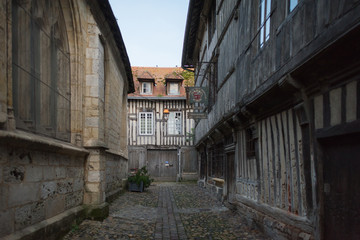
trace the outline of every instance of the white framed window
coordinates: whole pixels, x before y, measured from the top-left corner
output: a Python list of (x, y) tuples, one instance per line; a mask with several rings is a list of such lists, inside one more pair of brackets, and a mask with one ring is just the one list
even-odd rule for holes
[(260, 18), (259, 20), (260, 26), (259, 24), (260, 30), (260, 48), (262, 48), (264, 46), (265, 42), (269, 40), (270, 32), (270, 22), (271, 4), (271, 0), (260, 0), (259, 9), (259, 14)]
[(153, 120), (153, 113), (151, 112), (140, 112), (139, 115), (139, 135), (152, 135), (153, 133), (153, 125), (154, 127)]
[(142, 82), (141, 85), (141, 94), (148, 94), (148, 95), (152, 94), (152, 83), (150, 82)]
[(289, 0), (289, 12), (293, 11), (294, 8), (298, 5), (299, 1), (300, 0)]
[(182, 132), (182, 119), (181, 112), (170, 112), (169, 115), (168, 122), (167, 120), (168, 126), (168, 134), (171, 135), (180, 135)]
[(180, 94), (179, 87), (179, 83), (171, 83), (173, 82), (169, 83), (169, 90), (168, 95), (178, 95)]

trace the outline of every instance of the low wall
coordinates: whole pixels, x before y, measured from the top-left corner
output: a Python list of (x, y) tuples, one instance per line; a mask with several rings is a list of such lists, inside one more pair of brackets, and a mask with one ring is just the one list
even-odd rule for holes
[(302, 217), (287, 213), (285, 211), (261, 204), (245, 198), (237, 194), (236, 197), (237, 201), (234, 202), (236, 210), (244, 221), (250, 226), (261, 230), (272, 239), (299, 239), (314, 240), (314, 230), (313, 223), (305, 217)]
[(127, 187), (123, 184), (125, 184), (124, 179), (126, 179), (128, 174), (128, 160), (123, 157), (119, 155), (108, 152), (106, 154), (106, 199), (112, 199), (117, 195), (123, 190)]
[(38, 150), (32, 150), (25, 147), (12, 147), (10, 144), (6, 145), (1, 144), (0, 150), (0, 237), (7, 235), (58, 215), (68, 210), (79, 206), (83, 204), (84, 178), (84, 164), (85, 158), (83, 153), (72, 155), (55, 152), (45, 148), (46, 152)]

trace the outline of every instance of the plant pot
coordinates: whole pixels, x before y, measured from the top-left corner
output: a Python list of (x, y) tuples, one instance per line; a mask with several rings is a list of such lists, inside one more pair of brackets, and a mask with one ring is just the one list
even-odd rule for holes
[(141, 181), (139, 185), (135, 182), (129, 182), (129, 191), (136, 192), (143, 192), (144, 188), (144, 185), (142, 181)]

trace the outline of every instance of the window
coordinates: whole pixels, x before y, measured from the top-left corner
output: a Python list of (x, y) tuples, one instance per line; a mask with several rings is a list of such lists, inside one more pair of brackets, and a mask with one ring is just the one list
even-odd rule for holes
[(212, 39), (216, 29), (216, 2), (217, 1), (213, 0), (209, 13), (208, 18), (208, 35), (209, 43), (210, 43)]
[(12, 10), (12, 52), (13, 102), (17, 128), (67, 141), (70, 141), (70, 105), (71, 101), (70, 90), (70, 58), (66, 27), (59, 1), (41, 1), (30, 0), (26, 1), (12, 1), (13, 5)]
[(265, 42), (269, 39), (270, 31), (270, 20), (271, 4), (271, 0), (260, 0), (259, 10), (260, 20), (260, 48), (262, 48), (263, 47)]
[(213, 145), (210, 151), (211, 156), (210, 160), (211, 168), (210, 166), (211, 172), (211, 177), (215, 177), (220, 178), (224, 177), (224, 149), (223, 144), (220, 143), (220, 144)]
[(168, 95), (178, 95), (180, 94), (179, 89), (179, 83), (171, 82), (169, 84), (169, 88)]
[(255, 127), (251, 127), (251, 128), (246, 129), (246, 154), (248, 158), (255, 158), (256, 156), (256, 148), (257, 140), (256, 131)]
[(139, 113), (139, 131), (140, 135), (152, 135), (153, 133), (153, 113), (151, 112), (143, 112)]
[(299, 1), (300, 0), (289, 0), (289, 12), (291, 12), (297, 5)]
[(180, 135), (182, 132), (182, 126), (181, 122), (182, 122), (181, 116), (181, 112), (170, 112), (169, 115), (168, 122), (167, 120), (168, 126), (168, 134), (171, 135)]
[(152, 94), (152, 83), (150, 82), (142, 82), (141, 85), (141, 94), (148, 94), (148, 95)]
[(217, 74), (218, 72), (218, 64), (217, 60), (212, 60), (212, 61), (209, 66), (207, 76), (208, 76), (209, 86), (209, 95), (208, 112), (211, 112), (212, 108), (215, 103), (217, 99), (218, 80)]

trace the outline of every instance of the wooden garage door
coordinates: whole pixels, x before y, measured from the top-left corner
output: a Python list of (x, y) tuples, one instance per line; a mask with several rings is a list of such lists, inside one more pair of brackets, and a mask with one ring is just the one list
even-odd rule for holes
[(147, 155), (147, 166), (150, 174), (155, 180), (166, 181), (176, 181), (178, 165), (177, 156), (177, 150), (148, 150)]

